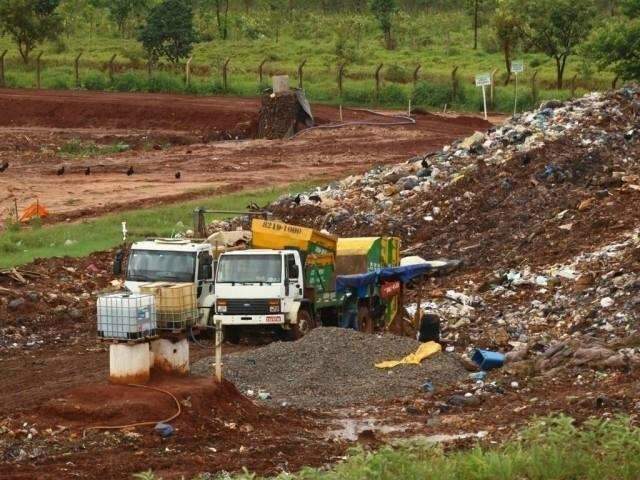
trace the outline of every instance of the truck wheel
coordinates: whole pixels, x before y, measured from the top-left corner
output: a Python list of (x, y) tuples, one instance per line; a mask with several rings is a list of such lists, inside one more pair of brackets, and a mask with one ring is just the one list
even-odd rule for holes
[(372, 334), (374, 331), (374, 323), (369, 307), (363, 305), (358, 308), (357, 318), (357, 322), (358, 328), (361, 332)]
[(293, 340), (297, 340), (301, 338), (312, 330), (316, 326), (315, 321), (312, 316), (310, 312), (306, 310), (299, 310), (297, 316), (297, 323), (291, 326), (290, 336)]
[(240, 343), (241, 337), (241, 327), (237, 326), (228, 326), (223, 328), (223, 340), (235, 345)]

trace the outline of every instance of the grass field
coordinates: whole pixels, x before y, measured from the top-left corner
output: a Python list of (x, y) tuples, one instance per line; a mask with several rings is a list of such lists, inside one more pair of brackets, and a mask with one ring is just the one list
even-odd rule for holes
[[(149, 78), (145, 69), (146, 59), (140, 44), (132, 38), (123, 38), (106, 19), (95, 20), (91, 28), (78, 21), (74, 32), (57, 42), (43, 45), (42, 87), (62, 89), (75, 87), (73, 60), (78, 52), (83, 51), (80, 66), (81, 87), (93, 90), (144, 91), (162, 91), (207, 94), (255, 95), (264, 88), (271, 74), (288, 74), (297, 79), (297, 65), (305, 58), (304, 86), (310, 99), (317, 102), (405, 107), (411, 97), (415, 106), (441, 110), (446, 102), (451, 107), (451, 73), (454, 66), (458, 67), (460, 93), (453, 101), (453, 109), (476, 111), (481, 108), (481, 93), (473, 84), (474, 74), (497, 69), (497, 96), (494, 109), (509, 112), (513, 107), (513, 85), (503, 88), (504, 62), (487, 25), (481, 29), (479, 49), (472, 50), (472, 33), (469, 16), (459, 12), (401, 14), (395, 25), (397, 48), (391, 51), (384, 49), (377, 25), (370, 16), (358, 14), (335, 14), (300, 11), (284, 22), (275, 38), (272, 24), (261, 15), (231, 15), (231, 38), (225, 41), (217, 39), (213, 23), (200, 20), (199, 27), (204, 40), (195, 47), (192, 65), (192, 81), (190, 87), (185, 85), (182, 72), (164, 65)], [(571, 78), (576, 74), (576, 93), (610, 87), (612, 74), (596, 72), (590, 64), (578, 55), (570, 57), (566, 75), (566, 90), (554, 91), (555, 63), (543, 54), (521, 52), (514, 57), (525, 61), (525, 73), (521, 76), (520, 105), (525, 109), (533, 104), (528, 81), (533, 71), (538, 70), (540, 98), (567, 98), (570, 94)], [(7, 49), (6, 81), (10, 87), (32, 87), (36, 85), (35, 61), (25, 68), (9, 38), (0, 38), (0, 50)], [(347, 63), (342, 97), (337, 88), (337, 65)], [(117, 54), (118, 70), (112, 82), (107, 73), (106, 64), (113, 54)], [(224, 91), (221, 80), (221, 64), (230, 57), (228, 90)], [(374, 69), (383, 63), (381, 90), (375, 94)], [(421, 64), (420, 78), (424, 83), (415, 92), (412, 72)], [(261, 61), (265, 61), (263, 84), (259, 84), (257, 70)]]
[[(446, 454), (440, 447), (424, 442), (406, 442), (398, 445), (384, 447), (375, 452), (354, 451), (346, 461), (328, 470), (307, 469), (297, 474), (280, 474), (279, 480), (494, 480), (613, 480), (636, 479), (640, 468), (640, 429), (632, 425), (627, 418), (589, 421), (577, 428), (570, 418), (561, 416), (537, 420), (519, 434), (517, 438), (496, 447), (479, 446)], [(160, 480), (151, 471), (133, 477), (145, 480)], [(254, 480), (259, 478), (252, 474), (247, 473), (233, 478), (240, 480)], [(231, 478), (226, 475), (212, 478)]]
[(44, 258), (64, 256), (81, 257), (93, 252), (106, 250), (120, 244), (122, 240), (121, 222), (126, 221), (129, 232), (128, 240), (133, 241), (148, 237), (157, 237), (170, 236), (191, 228), (193, 223), (193, 210), (198, 207), (222, 210), (245, 210), (248, 203), (253, 201), (262, 206), (288, 192), (297, 192), (310, 188), (313, 183), (301, 183), (278, 189), (269, 189), (225, 195), (159, 207), (128, 211), (106, 215), (96, 219), (86, 220), (79, 223), (44, 226), (33, 225), (19, 229), (11, 227), (0, 235), (0, 269), (29, 263), (36, 258)]

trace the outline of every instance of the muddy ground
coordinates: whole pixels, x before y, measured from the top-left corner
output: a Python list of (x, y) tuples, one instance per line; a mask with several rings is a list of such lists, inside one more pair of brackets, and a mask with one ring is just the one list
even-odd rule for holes
[[(259, 106), (259, 99), (195, 97), (154, 94), (131, 94), (0, 90), (0, 163), (7, 160), (11, 165), (0, 177), (0, 218), (11, 215), (17, 199), (19, 211), (36, 200), (47, 207), (53, 221), (93, 216), (112, 211), (208, 196), (216, 193), (281, 186), (294, 182), (314, 180), (328, 181), (366, 170), (374, 165), (397, 162), (426, 151), (434, 150), (456, 138), (489, 125), (479, 118), (418, 114), (415, 125), (390, 127), (365, 126), (310, 132), (293, 140), (253, 140)], [(334, 107), (313, 105), (318, 124), (338, 122), (340, 112)], [(388, 120), (368, 112), (345, 110), (344, 119), (380, 123)], [(112, 151), (113, 145), (121, 145), (125, 152), (83, 151), (92, 143)], [(69, 154), (69, 145), (79, 145), (81, 153)], [(125, 175), (131, 166), (135, 174)], [(64, 166), (64, 175), (56, 174)]]

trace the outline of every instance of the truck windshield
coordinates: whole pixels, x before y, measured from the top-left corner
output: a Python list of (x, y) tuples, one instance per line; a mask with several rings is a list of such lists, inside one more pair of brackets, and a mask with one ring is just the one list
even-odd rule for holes
[(282, 263), (281, 256), (276, 254), (256, 254), (254, 255), (230, 255), (222, 256), (218, 265), (217, 283), (277, 283), (281, 282), (282, 270)]
[(127, 280), (132, 281), (154, 282), (157, 281), (194, 282), (195, 265), (196, 261), (195, 253), (189, 252), (161, 251), (147, 250), (132, 250), (129, 258), (127, 274)]

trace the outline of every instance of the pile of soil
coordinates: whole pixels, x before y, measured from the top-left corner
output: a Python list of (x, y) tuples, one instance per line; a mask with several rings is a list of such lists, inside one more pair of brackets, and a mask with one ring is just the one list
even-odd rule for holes
[(321, 465), (328, 459), (335, 459), (344, 454), (347, 445), (341, 442), (327, 442), (324, 425), (297, 412), (281, 408), (274, 410), (254, 403), (245, 397), (229, 382), (217, 383), (212, 378), (186, 377), (154, 378), (150, 385), (172, 393), (180, 403), (182, 414), (171, 423), (174, 434), (165, 439), (155, 432), (153, 426), (143, 426), (121, 430), (94, 430), (94, 426), (121, 425), (167, 418), (177, 411), (176, 404), (169, 396), (153, 390), (105, 384), (91, 384), (60, 393), (40, 407), (0, 423), (0, 478), (67, 478), (69, 471), (82, 472), (83, 478), (125, 478), (132, 474), (153, 468), (159, 478), (191, 478), (203, 472), (239, 471), (244, 467), (269, 475), (298, 469), (305, 465)]
[[(249, 352), (228, 356), (224, 361), (224, 375), (243, 391), (253, 390), (257, 394), (261, 391), (269, 393), (274, 403), (286, 402), (303, 408), (348, 406), (405, 396), (420, 391), (420, 386), (430, 379), (436, 386), (452, 383), (463, 377), (466, 373), (461, 363), (453, 356), (441, 352), (418, 365), (401, 365), (389, 370), (376, 368), (375, 363), (386, 360), (399, 359), (413, 352), (421, 345), (414, 339), (389, 334), (373, 335), (340, 328), (317, 328), (297, 342), (278, 342)], [(212, 359), (204, 359), (192, 367), (197, 372), (210, 372)]]
[(307, 116), (300, 104), (295, 91), (289, 91), (276, 94), (268, 92), (262, 95), (262, 105), (259, 113), (258, 130), (258, 138), (273, 139), (279, 139), (291, 137), (295, 133), (305, 127), (305, 119)]

